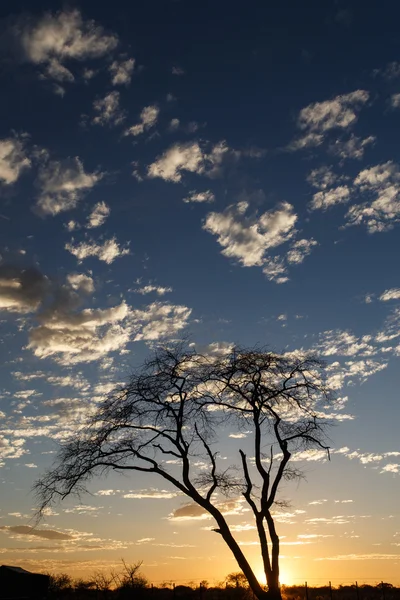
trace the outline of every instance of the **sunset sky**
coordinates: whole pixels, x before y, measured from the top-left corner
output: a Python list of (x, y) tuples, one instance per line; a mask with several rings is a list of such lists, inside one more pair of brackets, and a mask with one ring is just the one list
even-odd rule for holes
[[(0, 371), (0, 562), (40, 571), (62, 571), (78, 577), (143, 559), (143, 573), (154, 582), (219, 581), (238, 568), (221, 538), (211, 531), (213, 522), (188, 505), (187, 499), (155, 477), (114, 475), (91, 483), (91, 494), (56, 507), (34, 530), (32, 484), (54, 460), (57, 447), (118, 382), (123, 382), (157, 344), (186, 337), (201, 351), (262, 344), (277, 350), (313, 350), (328, 362), (329, 379), (340, 400), (331, 435), (331, 462), (322, 451), (293, 457), (306, 472), (306, 481), (283, 485), (282, 494), (292, 506), (276, 513), (281, 541), (282, 583), (400, 582), (400, 444), (399, 440), (400, 296), (399, 254), (400, 210), (400, 12), (392, 2), (369, 3), (343, 0), (207, 2), (177, 0), (81, 2), (3, 0), (0, 5), (0, 232)], [(224, 507), (238, 539), (259, 573), (262, 567), (250, 513), (239, 496)], [(247, 440), (226, 429), (220, 434), (220, 452), (227, 462), (238, 463), (238, 450)]]

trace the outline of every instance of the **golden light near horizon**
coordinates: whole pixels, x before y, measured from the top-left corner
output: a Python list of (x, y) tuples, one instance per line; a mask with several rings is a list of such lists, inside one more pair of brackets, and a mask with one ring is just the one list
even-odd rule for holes
[[(288, 569), (284, 568), (280, 568), (280, 585), (291, 585), (292, 583), (292, 578)], [(264, 572), (261, 568), (260, 570), (256, 572), (256, 575), (258, 580), (262, 585), (266, 585), (266, 577)]]

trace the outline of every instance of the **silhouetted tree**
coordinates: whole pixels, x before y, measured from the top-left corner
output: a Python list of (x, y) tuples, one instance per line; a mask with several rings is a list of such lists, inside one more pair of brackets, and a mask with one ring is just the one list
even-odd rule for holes
[[(100, 405), (88, 425), (62, 447), (55, 465), (36, 485), (41, 509), (73, 493), (79, 494), (85, 491), (88, 481), (96, 475), (103, 475), (109, 471), (153, 473), (166, 480), (212, 516), (217, 525), (214, 531), (220, 534), (234, 556), (258, 600), (280, 598), (279, 573), (279, 540), (272, 511), (279, 503), (277, 496), (279, 486), (283, 479), (291, 479), (301, 476), (300, 471), (289, 464), (293, 452), (318, 448), (329, 453), (325, 435), (325, 421), (320, 412), (330, 398), (324, 378), (324, 365), (316, 357), (290, 353), (282, 354), (261, 350), (236, 349), (223, 356), (204, 356), (182, 346), (157, 351), (149, 361)], [(258, 581), (251, 566), (233, 535), (225, 517), (219, 494), (242, 494), (253, 513), (268, 587), (267, 593)], [(236, 470), (221, 468), (218, 453), (214, 449), (217, 429), (230, 426), (232, 431), (251, 431), (254, 462), (249, 461), (242, 447), (238, 451), (240, 466)], [(207, 464), (207, 469), (196, 467), (200, 459)]]

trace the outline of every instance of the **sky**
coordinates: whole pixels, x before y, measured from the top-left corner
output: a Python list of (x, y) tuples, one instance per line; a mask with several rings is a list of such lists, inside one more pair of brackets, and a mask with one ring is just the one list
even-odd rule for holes
[[(327, 361), (329, 380), (340, 399), (331, 436), (331, 461), (320, 451), (293, 457), (306, 473), (306, 481), (284, 486), (282, 493), (292, 506), (275, 514), (281, 537), (282, 583), (400, 582), (400, 516), (398, 504), (400, 475), (398, 376), (400, 352), (400, 281), (399, 277), (400, 175), (398, 136), (400, 124), (400, 64), (399, 9), (393, 2), (307, 1), (230, 3), (157, 0), (151, 3), (112, 3), (3, 0), (0, 6), (0, 321), (1, 375), (0, 398), (0, 561), (36, 571), (66, 572), (78, 577), (143, 559), (142, 571), (154, 582), (220, 581), (237, 567), (219, 536), (210, 531), (213, 523), (159, 479), (114, 475), (91, 483), (90, 494), (52, 509), (34, 530), (32, 484), (54, 460), (56, 450), (117, 383), (123, 382), (156, 346), (185, 337), (200, 350), (221, 351), (234, 345), (265, 345), (277, 351), (311, 350)], [(223, 508), (257, 573), (262, 568), (250, 517), (241, 498), (234, 498)], [(232, 431), (220, 431), (220, 450), (227, 461), (235, 463), (242, 440)]]

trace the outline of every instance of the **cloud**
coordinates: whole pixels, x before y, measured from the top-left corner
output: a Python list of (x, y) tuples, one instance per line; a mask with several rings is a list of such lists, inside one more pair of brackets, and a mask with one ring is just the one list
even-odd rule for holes
[(71, 243), (65, 243), (65, 249), (75, 256), (80, 262), (90, 257), (95, 257), (102, 261), (106, 262), (107, 264), (111, 264), (115, 259), (129, 254), (129, 250), (128, 246), (120, 247), (114, 236), (113, 238), (106, 240), (102, 243), (98, 243), (93, 240), (83, 241), (74, 245), (74, 238)]
[(400, 94), (398, 93), (394, 94), (392, 94), (390, 98), (390, 103), (391, 107), (396, 109), (399, 108), (400, 108)]
[(292, 141), (286, 148), (291, 151), (300, 150), (305, 148), (318, 146), (322, 144), (326, 133), (334, 129), (346, 129), (356, 123), (358, 116), (358, 112), (369, 99), (369, 93), (364, 90), (357, 90), (348, 94), (338, 96), (330, 100), (313, 103), (302, 109), (299, 113), (297, 121), (297, 127), (301, 130), (305, 132), (302, 136)]
[(358, 337), (348, 331), (338, 330), (329, 330), (322, 333), (320, 337), (320, 341), (317, 346), (318, 350), (325, 356), (339, 355), (346, 356), (353, 356), (360, 354), (363, 356), (370, 356), (377, 353), (377, 349), (373, 344), (372, 336), (368, 335)]
[(209, 203), (214, 202), (215, 198), (214, 194), (209, 190), (202, 192), (191, 191), (183, 200), (186, 203), (203, 203), (201, 202)]
[(23, 269), (9, 265), (0, 265), (0, 310), (7, 310), (12, 312), (27, 313), (35, 311), (42, 301), (49, 290), (49, 280), (36, 269), (32, 268)]
[(70, 285), (72, 289), (87, 294), (94, 292), (94, 282), (92, 277), (84, 274), (76, 273), (72, 273), (67, 275), (67, 280)]
[(348, 186), (344, 185), (324, 191), (320, 191), (314, 194), (312, 200), (309, 205), (310, 210), (318, 210), (316, 209), (326, 210), (331, 207), (339, 204), (347, 203), (350, 199), (350, 190)]
[(122, 495), (122, 498), (129, 499), (169, 499), (177, 497), (181, 493), (174, 491), (163, 490), (153, 489), (148, 490), (144, 489), (145, 490), (138, 490), (129, 492)]
[(347, 94), (338, 96), (330, 100), (313, 103), (302, 109), (299, 114), (297, 123), (299, 128), (303, 130), (309, 130), (324, 133), (334, 128), (346, 128), (353, 124), (357, 119), (357, 111), (369, 100), (369, 93), (364, 90), (358, 90)]
[(79, 157), (75, 157), (66, 159), (62, 161), (51, 161), (41, 167), (39, 174), (38, 183), (41, 190), (36, 205), (37, 212), (42, 215), (53, 215), (75, 208), (84, 195), (98, 183), (104, 175), (100, 172), (86, 173)]
[(329, 150), (333, 155), (337, 156), (343, 160), (350, 159), (355, 159), (359, 160), (363, 158), (365, 150), (367, 147), (374, 144), (376, 140), (376, 136), (369, 136), (363, 139), (360, 138), (352, 134), (348, 140), (342, 140), (338, 139), (329, 146)]
[(350, 207), (346, 215), (348, 226), (365, 224), (369, 233), (373, 233), (387, 231), (391, 230), (400, 220), (400, 202), (399, 198), (400, 186), (400, 171), (398, 165), (390, 161), (361, 171), (355, 179), (354, 183), (360, 194), (365, 194), (369, 198), (375, 198)]
[(384, 291), (379, 298), (380, 302), (381, 301), (400, 300), (400, 288), (393, 288)]
[(138, 293), (144, 295), (151, 293), (155, 293), (160, 296), (162, 296), (173, 291), (171, 287), (166, 287), (151, 285), (147, 285), (143, 287), (135, 290), (134, 289), (135, 293)]
[(199, 142), (190, 142), (182, 144), (177, 143), (173, 145), (162, 155), (157, 158), (156, 161), (148, 166), (147, 175), (148, 178), (159, 178), (176, 183), (181, 181), (182, 177), (182, 172), (186, 171), (199, 174), (204, 174), (209, 177), (216, 177), (220, 174), (223, 164), (230, 159), (235, 160), (240, 157), (240, 153), (229, 148), (225, 141), (221, 141), (212, 147), (208, 153), (200, 147)]
[(30, 329), (28, 348), (39, 358), (52, 357), (61, 364), (72, 364), (95, 361), (111, 352), (122, 350), (130, 340), (131, 330), (128, 324), (122, 324), (128, 316), (130, 311), (127, 304), (123, 302), (119, 305), (105, 309), (85, 309), (79, 312), (66, 309), (55, 308), (48, 310), (37, 316), (40, 326)]
[(185, 73), (185, 72), (180, 66), (174, 65), (176, 66), (173, 66), (171, 71), (173, 75), (180, 76), (184, 75)]
[(27, 157), (23, 138), (16, 137), (0, 139), (0, 183), (7, 185), (11, 185), (17, 181), (23, 171), (31, 167), (31, 160)]
[(207, 231), (216, 236), (218, 242), (222, 248), (222, 255), (237, 259), (243, 267), (262, 266), (266, 261), (266, 253), (270, 248), (274, 248), (291, 239), (295, 232), (294, 226), (297, 219), (292, 206), (285, 202), (259, 216), (250, 217), (245, 214), (249, 207), (248, 201), (229, 206), (223, 213), (212, 212), (207, 215), (203, 227)]
[(337, 181), (342, 178), (336, 174), (332, 171), (332, 167), (323, 166), (312, 170), (307, 177), (307, 182), (312, 186), (320, 190), (325, 190), (334, 186)]
[(137, 332), (134, 339), (136, 341), (155, 341), (166, 337), (170, 337), (176, 334), (187, 326), (192, 309), (182, 305), (175, 305), (165, 302), (155, 302), (142, 309), (137, 309), (132, 311), (131, 316), (131, 321)]
[(385, 554), (371, 553), (369, 554), (355, 554), (337, 555), (329, 557), (321, 557), (313, 559), (319, 561), (354, 561), (363, 560), (361, 561), (369, 560), (373, 561), (380, 560), (396, 560), (396, 561), (400, 559), (400, 554)]
[(118, 60), (113, 61), (109, 68), (109, 71), (111, 75), (111, 80), (113, 85), (128, 85), (130, 84), (135, 64), (135, 59), (131, 58), (130, 59), (117, 61)]
[(288, 262), (294, 264), (299, 264), (303, 262), (305, 257), (311, 253), (313, 247), (317, 246), (319, 244), (312, 238), (308, 240), (304, 238), (293, 243), (286, 257)]
[(106, 94), (104, 98), (100, 98), (94, 101), (93, 104), (94, 111), (97, 113), (92, 122), (102, 126), (108, 125), (109, 126), (116, 126), (122, 123), (126, 117), (126, 113), (120, 107), (120, 95), (118, 91), (113, 91)]
[(124, 135), (131, 135), (135, 136), (139, 135), (143, 133), (149, 129), (155, 126), (157, 122), (159, 113), (159, 109), (157, 105), (150, 105), (145, 107), (144, 107), (140, 114), (140, 119), (138, 124), (132, 126), (126, 130), (125, 129)]
[(23, 437), (17, 437), (17, 432), (14, 430), (12, 439), (4, 436), (6, 435), (0, 433), (0, 466), (4, 466), (4, 459), (17, 459), (29, 452), (24, 448), (25, 440)]
[(51, 77), (59, 81), (71, 80), (62, 66), (63, 62), (70, 60), (82, 61), (88, 59), (98, 58), (106, 55), (114, 49), (118, 43), (117, 35), (105, 33), (104, 29), (91, 20), (84, 20), (79, 10), (73, 9), (71, 10), (63, 10), (55, 13), (47, 12), (40, 17), (21, 17), (14, 24), (10, 32), (14, 38), (22, 60), (38, 65), (44, 65), (46, 77)]
[(202, 507), (197, 504), (193, 503), (187, 503), (176, 509), (167, 517), (171, 520), (185, 521), (186, 520), (199, 520), (210, 519), (211, 515)]
[(74, 538), (72, 536), (61, 532), (49, 529), (39, 529), (23, 525), (18, 526), (6, 526), (0, 527), (2, 531), (19, 535), (24, 535), (38, 537), (43, 539), (54, 540), (71, 540)]
[(88, 222), (85, 228), (89, 229), (96, 228), (102, 226), (108, 217), (110, 213), (110, 207), (103, 201), (99, 201), (101, 202), (96, 203), (93, 208), (88, 218)]

